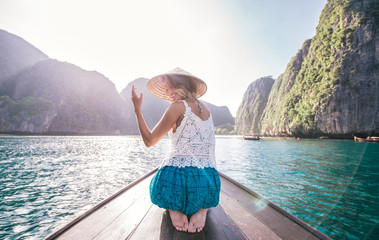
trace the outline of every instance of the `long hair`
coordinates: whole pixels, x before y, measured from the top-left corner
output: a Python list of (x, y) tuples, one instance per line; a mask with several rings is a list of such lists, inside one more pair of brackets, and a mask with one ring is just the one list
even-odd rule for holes
[(182, 75), (167, 75), (168, 80), (171, 88), (175, 89), (175, 92), (179, 95), (184, 98), (188, 98), (192, 100), (196, 97), (196, 93), (197, 91), (195, 83), (192, 81), (190, 77)]

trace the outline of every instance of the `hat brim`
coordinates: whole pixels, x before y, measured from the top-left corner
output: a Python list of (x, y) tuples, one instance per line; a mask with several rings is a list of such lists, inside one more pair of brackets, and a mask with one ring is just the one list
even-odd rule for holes
[(147, 88), (150, 93), (155, 96), (162, 99), (169, 101), (171, 100), (171, 97), (167, 95), (166, 88), (167, 88), (164, 83), (160, 81), (160, 77), (170, 75), (185, 76), (190, 77), (196, 86), (196, 95), (198, 98), (202, 96), (206, 93), (207, 89), (207, 87), (206, 83), (202, 80), (194, 76), (189, 74), (179, 73), (166, 73), (154, 77), (149, 80), (146, 85)]

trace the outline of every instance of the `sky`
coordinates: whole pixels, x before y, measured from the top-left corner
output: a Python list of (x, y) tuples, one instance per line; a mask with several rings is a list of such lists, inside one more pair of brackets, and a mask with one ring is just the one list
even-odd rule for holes
[(204, 80), (208, 86), (208, 91), (201, 99), (218, 106), (227, 106), (234, 117), (247, 88), (253, 81), (269, 75), (275, 79), (284, 71), (291, 58), (296, 54), (305, 40), (313, 37), (322, 10), (327, 0), (142, 0), (10, 0), (0, 0), (0, 28), (23, 38), (53, 59), (74, 64), (86, 70), (100, 72), (112, 81), (119, 92), (130, 82), (141, 77), (150, 78), (179, 67)]

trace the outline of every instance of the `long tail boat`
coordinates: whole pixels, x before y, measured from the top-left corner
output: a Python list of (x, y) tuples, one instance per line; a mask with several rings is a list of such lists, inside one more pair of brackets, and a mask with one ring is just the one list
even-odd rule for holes
[(204, 230), (198, 233), (179, 232), (172, 225), (168, 212), (151, 203), (149, 193), (149, 184), (153, 175), (158, 170), (155, 169), (97, 205), (47, 237), (47, 240), (57, 239), (84, 240), (91, 239), (95, 240), (104, 239), (108, 240), (129, 239), (151, 239), (162, 240), (169, 239), (179, 240), (198, 239), (202, 240), (209, 239), (221, 240), (226, 239), (268, 239), (272, 240), (287, 239), (293, 240), (329, 239), (329, 237), (304, 222), (296, 217), (220, 172), (221, 184), (220, 202), (217, 207), (209, 209)]
[(363, 142), (379, 142), (379, 137), (372, 137), (370, 136), (366, 138), (361, 138), (354, 136), (354, 140), (356, 141)]
[(260, 137), (258, 136), (243, 136), (242, 138), (245, 140), (260, 140)]

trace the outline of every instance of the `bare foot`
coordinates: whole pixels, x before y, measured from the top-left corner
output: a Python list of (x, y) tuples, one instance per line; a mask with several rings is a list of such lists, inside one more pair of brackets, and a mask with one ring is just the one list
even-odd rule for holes
[(188, 232), (189, 232), (193, 233), (202, 231), (205, 225), (207, 210), (209, 209), (200, 209), (200, 210), (191, 216), (188, 228)]
[(188, 220), (187, 216), (183, 213), (179, 211), (173, 211), (170, 209), (169, 208), (169, 212), (172, 223), (175, 228), (179, 231), (188, 231)]

